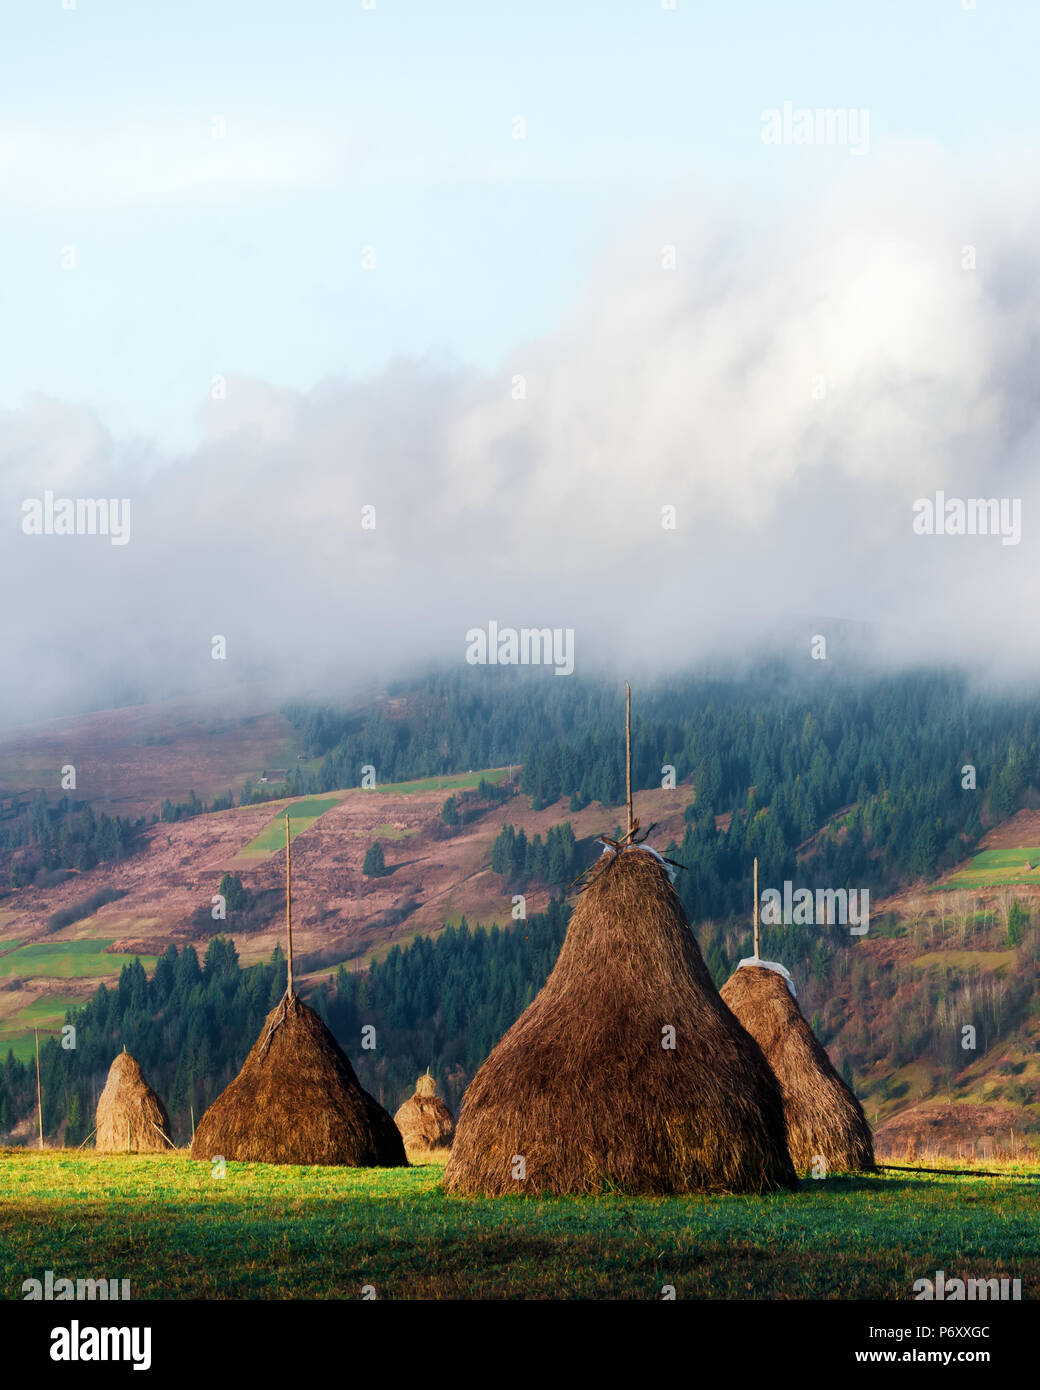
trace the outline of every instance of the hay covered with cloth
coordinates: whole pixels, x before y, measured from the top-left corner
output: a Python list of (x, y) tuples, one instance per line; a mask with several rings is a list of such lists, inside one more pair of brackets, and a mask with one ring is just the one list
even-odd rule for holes
[(138, 1152), (143, 1153), (164, 1151), (171, 1147), (169, 1117), (162, 1101), (146, 1082), (137, 1060), (124, 1049), (112, 1063), (96, 1109), (96, 1150), (102, 1152)]
[[(652, 852), (631, 845), (603, 855), (590, 874), (575, 909), (558, 960), (541, 992), (496, 1046), (467, 1089), (444, 1181), (449, 1191), (472, 1194), (591, 1193), (613, 1190), (635, 1193), (764, 1192), (797, 1186), (786, 1144), (780, 1090), (759, 1049), (724, 1006), (706, 968), (664, 863)], [(674, 1028), (674, 1048), (663, 1046)]]
[(218, 1155), (230, 1160), (304, 1165), (407, 1166), (401, 1135), (387, 1111), (362, 1088), (348, 1059), (318, 1015), (294, 994), (286, 996), (269, 1015), (239, 1074), (203, 1114), (191, 1147), (191, 1157), (208, 1160)]
[(455, 1120), (449, 1108), (437, 1094), (435, 1079), (428, 1072), (417, 1079), (415, 1093), (395, 1112), (394, 1121), (400, 1131), (407, 1150), (419, 1153), (450, 1147), (455, 1133)]
[(831, 1063), (826, 1051), (812, 1032), (782, 974), (760, 965), (746, 964), (737, 969), (721, 991), (723, 999), (746, 1030), (755, 1038), (781, 1086), (790, 1153), (796, 1169), (807, 1172), (821, 1156), (828, 1172), (873, 1170), (875, 1163), (871, 1129), (859, 1101)]

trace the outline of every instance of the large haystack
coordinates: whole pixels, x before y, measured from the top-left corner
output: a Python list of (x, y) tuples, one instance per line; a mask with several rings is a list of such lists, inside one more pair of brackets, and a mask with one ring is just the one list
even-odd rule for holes
[(171, 1147), (168, 1114), (161, 1100), (146, 1082), (136, 1059), (124, 1050), (113, 1061), (96, 1109), (96, 1150), (102, 1152), (159, 1152)]
[(294, 995), (285, 998), (269, 1015), (240, 1072), (202, 1116), (191, 1147), (191, 1157), (210, 1161), (216, 1154), (230, 1160), (306, 1165), (399, 1166), (407, 1164), (401, 1137), (389, 1114), (362, 1088), (348, 1059), (318, 1015)]
[(409, 1151), (419, 1153), (450, 1147), (455, 1133), (455, 1120), (446, 1104), (436, 1093), (436, 1082), (428, 1072), (418, 1078), (414, 1095), (399, 1108), (393, 1118)]
[(722, 997), (744, 1027), (756, 1039), (781, 1086), (791, 1156), (798, 1171), (808, 1171), (818, 1157), (823, 1157), (828, 1172), (874, 1169), (874, 1156), (871, 1130), (858, 1100), (835, 1069), (826, 1052), (812, 1032), (782, 974), (761, 965), (741, 965), (722, 989)]
[(780, 1090), (757, 1046), (721, 1003), (663, 863), (653, 854), (632, 846), (603, 856), (580, 897), (557, 962), (542, 991), (496, 1046), (466, 1092), (444, 1181), (450, 1190), (467, 1193), (588, 1193), (614, 1189), (633, 1193), (764, 1192), (797, 1184), (786, 1146)]

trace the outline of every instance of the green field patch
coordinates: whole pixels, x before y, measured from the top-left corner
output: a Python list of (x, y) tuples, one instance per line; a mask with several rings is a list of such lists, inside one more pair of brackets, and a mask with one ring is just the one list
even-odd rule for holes
[(482, 780), (491, 783), (497, 783), (507, 779), (509, 769), (488, 769), (469, 773), (426, 778), (408, 782), (379, 784), (374, 789), (382, 793), (401, 794), (443, 790), (455, 790), (476, 788)]
[(946, 889), (995, 887), (1017, 884), (1040, 886), (1040, 847), (990, 850), (981, 852), (947, 881)]
[(388, 823), (382, 823), (368, 830), (356, 830), (355, 834), (370, 840), (380, 839), (398, 841), (406, 838), (416, 833), (414, 828), (398, 828)]
[(260, 833), (236, 855), (236, 859), (264, 857), (284, 848), (285, 840), (284, 822), (287, 814), (290, 820), (290, 840), (294, 839), (330, 809), (339, 804), (342, 798), (338, 794), (328, 797), (303, 799), (282, 808)]
[(1022, 1280), (1023, 1291), (1035, 1290), (1040, 1279), (1040, 1248), (1036, 1240), (1037, 1168), (1021, 1164), (998, 1179), (905, 1173), (845, 1176), (803, 1181), (798, 1192), (762, 1196), (471, 1198), (449, 1197), (441, 1187), (442, 1166), (432, 1162), (397, 1170), (227, 1164), (225, 1181), (213, 1182), (210, 1165), (178, 1155), (130, 1156), (25, 1149), (0, 1154), (0, 1290), (14, 1298), (27, 1276), (41, 1278), (47, 1268), (78, 1275), (113, 1268), (130, 1280), (132, 1298), (353, 1298), (371, 1283), (382, 1298), (659, 1299), (663, 1285), (672, 1284), (680, 1299), (910, 1299), (915, 1280), (935, 1269), (939, 1250), (945, 1270), (973, 1274), (985, 1267)]
[(1000, 951), (986, 950), (951, 949), (931, 951), (918, 956), (910, 963), (910, 968), (926, 970), (937, 967), (965, 972), (972, 969), (980, 969), (986, 971), (995, 971), (1005, 968), (1013, 968), (1017, 960), (1017, 953), (1013, 950)]
[(45, 995), (6, 1019), (0, 1029), (0, 1058), (5, 1058), (10, 1048), (18, 1060), (25, 1061), (34, 1053), (35, 1045), (34, 1029), (39, 1028), (42, 1034), (58, 1034), (64, 1022), (67, 1011), (80, 1006), (84, 1003), (83, 997), (72, 995)]
[[(131, 964), (135, 956), (128, 954), (110, 954), (105, 951), (114, 938), (50, 943), (37, 943), (24, 946), (0, 958), (0, 977), (17, 977), (28, 979), (44, 977), (73, 978), (99, 977), (117, 974), (125, 964)], [(153, 956), (141, 956), (140, 961), (147, 971), (153, 969), (157, 958)]]

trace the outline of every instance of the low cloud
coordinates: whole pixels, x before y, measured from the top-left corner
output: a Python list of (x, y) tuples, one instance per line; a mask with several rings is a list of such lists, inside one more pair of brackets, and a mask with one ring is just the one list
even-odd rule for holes
[[(24, 716), (41, 700), (54, 707), (262, 676), (298, 686), (339, 673), (386, 673), (436, 660), (464, 663), (466, 630), (489, 623), (574, 629), (576, 670), (614, 661), (674, 667), (720, 653), (745, 659), (783, 632), (807, 660), (813, 624), (839, 617), (870, 625), (878, 658), (955, 660), (985, 674), (1031, 673), (1038, 607), (1035, 527), (1040, 526), (1034, 352), (1038, 288), (1031, 182), (1018, 166), (1011, 196), (1003, 169), (970, 176), (921, 153), (887, 167), (856, 168), (844, 189), (782, 224), (744, 227), (717, 213), (672, 205), (647, 216), (599, 266), (554, 334), (513, 351), (494, 378), (432, 359), (398, 361), (365, 383), (329, 379), (305, 394), (235, 377), (202, 411), (200, 446), (175, 459), (112, 439), (88, 411), (42, 398), (0, 418), (0, 498), (6, 538), (0, 568), (8, 596), (5, 649), (18, 676), (4, 693), (3, 716)], [(118, 549), (90, 537), (30, 537), (20, 534), (21, 503), (44, 491), (132, 499), (132, 542)], [(913, 503), (935, 495), (1021, 499), (1022, 540), (914, 534)], [(228, 637), (228, 663), (210, 662), (210, 638)], [(662, 248), (672, 246), (675, 270), (662, 270)], [(375, 507), (375, 529), (362, 529), (364, 507)]]

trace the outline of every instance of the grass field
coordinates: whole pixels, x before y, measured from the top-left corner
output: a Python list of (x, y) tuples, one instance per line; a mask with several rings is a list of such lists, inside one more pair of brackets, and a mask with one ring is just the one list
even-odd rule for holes
[[(0, 977), (18, 976), (24, 979), (45, 978), (82, 978), (111, 975), (119, 972), (123, 965), (131, 963), (135, 957), (128, 954), (106, 954), (106, 949), (115, 938), (29, 944), (0, 957)], [(141, 962), (148, 972), (155, 968), (156, 957), (140, 956)]]
[(1040, 1283), (1040, 1244), (1036, 1239), (1040, 1168), (1018, 1167), (999, 1179), (899, 1173), (805, 1181), (799, 1192), (770, 1197), (477, 1199), (447, 1197), (440, 1188), (442, 1166), (434, 1163), (398, 1171), (228, 1164), (223, 1180), (185, 1156), (123, 1157), (61, 1151), (0, 1151), (0, 1298), (19, 1298), (23, 1281), (52, 1269), (56, 1276), (129, 1278), (133, 1298), (359, 1297), (366, 1283), (382, 1298), (660, 1298), (663, 1285), (673, 1284), (678, 1298), (911, 1298), (913, 1281), (943, 1268), (949, 1277), (1020, 1277), (1024, 1298), (1035, 1297)]
[(33, 1028), (39, 1028), (42, 1035), (57, 1034), (69, 1009), (80, 1006), (84, 1003), (82, 996), (66, 995), (45, 995), (10, 1016), (0, 1026), (0, 1058), (6, 1058), (9, 1048), (21, 1062), (26, 1060), (33, 1054), (35, 1046)]
[(397, 841), (407, 838), (416, 833), (414, 828), (398, 828), (389, 823), (382, 823), (371, 828), (371, 830), (357, 830), (356, 834), (371, 840), (384, 840)]
[(934, 969), (966, 972), (972, 970), (996, 971), (1014, 968), (1017, 958), (1015, 950), (999, 951), (953, 949), (922, 953), (909, 962), (908, 969), (912, 972)]
[[(948, 891), (961, 888), (974, 889), (1019, 884), (1040, 885), (1040, 848), (1014, 848), (983, 851), (974, 857), (969, 864), (952, 876), (943, 887)], [(1032, 870), (1026, 869), (1027, 862), (1034, 866)]]
[(433, 777), (407, 782), (379, 784), (373, 789), (383, 793), (402, 794), (442, 790), (448, 791), (475, 788), (483, 780), (489, 783), (499, 783), (508, 776), (508, 769), (487, 769), (463, 774), (458, 774)]
[(290, 817), (290, 839), (294, 840), (298, 835), (310, 827), (323, 814), (339, 803), (341, 797), (337, 795), (326, 797), (305, 798), (293, 803), (287, 808), (283, 807), (261, 832), (236, 855), (237, 860), (264, 857), (283, 848), (285, 841), (284, 821), (287, 810)]

